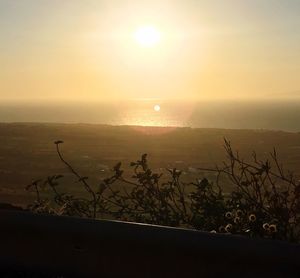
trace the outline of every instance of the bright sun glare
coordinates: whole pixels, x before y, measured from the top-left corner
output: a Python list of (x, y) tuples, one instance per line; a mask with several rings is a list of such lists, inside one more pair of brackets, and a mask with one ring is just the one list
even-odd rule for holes
[(161, 37), (161, 33), (153, 26), (140, 26), (136, 31), (134, 35), (135, 40), (142, 46), (145, 47), (152, 47), (156, 45), (160, 42)]
[(161, 109), (159, 105), (156, 105), (152, 108), (157, 112), (161, 111), (159, 110)]

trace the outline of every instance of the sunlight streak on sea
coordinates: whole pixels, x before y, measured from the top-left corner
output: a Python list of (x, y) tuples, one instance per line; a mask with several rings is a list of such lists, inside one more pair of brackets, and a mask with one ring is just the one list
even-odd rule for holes
[[(192, 104), (186, 105), (188, 104), (182, 105), (178, 103), (170, 103), (162, 101), (156, 100), (149, 100), (145, 101), (139, 101), (135, 103), (137, 104), (130, 105), (124, 108), (123, 109), (120, 116), (121, 123), (118, 124), (127, 125), (154, 126), (176, 126), (180, 127), (184, 126), (188, 126), (189, 121), (191, 116), (193, 112), (194, 107)], [(154, 110), (156, 106), (159, 106), (159, 111)]]

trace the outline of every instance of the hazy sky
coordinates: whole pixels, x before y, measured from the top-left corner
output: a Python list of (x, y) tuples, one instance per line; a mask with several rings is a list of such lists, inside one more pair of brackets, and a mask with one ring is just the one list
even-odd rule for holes
[[(183, 98), (188, 99), (211, 98), (287, 96), (300, 94), (300, 0), (294, 0), (191, 0), (173, 1), (61, 0), (0, 0), (0, 100), (11, 99), (45, 99), (106, 100), (140, 98)], [(133, 34), (142, 26), (154, 26), (160, 35), (160, 41), (154, 47), (143, 47), (137, 43)]]

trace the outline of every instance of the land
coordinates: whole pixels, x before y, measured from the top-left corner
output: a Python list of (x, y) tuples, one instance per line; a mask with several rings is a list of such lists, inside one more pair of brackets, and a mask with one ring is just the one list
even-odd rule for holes
[(102, 179), (110, 175), (112, 167), (120, 160), (125, 170), (125, 174), (130, 172), (130, 161), (136, 161), (144, 153), (148, 154), (150, 166), (156, 171), (162, 171), (166, 168), (171, 168), (175, 167), (182, 170), (187, 177), (201, 177), (204, 173), (197, 171), (198, 167), (213, 167), (226, 159), (226, 155), (223, 148), (224, 138), (230, 140), (234, 149), (239, 151), (241, 157), (250, 160), (254, 149), (260, 159), (266, 159), (274, 146), (285, 169), (300, 174), (300, 133), (278, 131), (256, 130), (203, 129), (156, 127), (118, 126), (83, 124), (50, 124), (28, 123), (1, 123), (0, 128), (0, 203), (10, 203), (24, 206), (33, 200), (34, 196), (25, 191), (25, 186), (35, 179), (44, 178), (50, 175), (59, 174), (66, 176), (62, 185), (75, 192), (80, 190), (76, 181), (60, 161), (56, 152), (54, 141), (64, 140), (61, 149), (64, 156), (82, 176), (89, 176), (91, 182), (97, 184)]

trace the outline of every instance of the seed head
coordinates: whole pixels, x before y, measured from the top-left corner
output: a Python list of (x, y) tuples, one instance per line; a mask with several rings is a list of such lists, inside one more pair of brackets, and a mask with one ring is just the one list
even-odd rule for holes
[(277, 226), (275, 224), (271, 224), (269, 227), (270, 232), (272, 233), (276, 233), (277, 231)]
[(267, 231), (269, 231), (270, 227), (269, 223), (264, 223), (263, 225), (263, 229)]
[(226, 218), (228, 219), (232, 219), (232, 213), (230, 212), (226, 212), (225, 215)]
[(225, 228), (225, 230), (227, 233), (231, 232), (232, 228), (232, 224), (227, 224)]
[(249, 221), (251, 222), (255, 222), (256, 221), (256, 217), (255, 214), (250, 214), (249, 217)]

